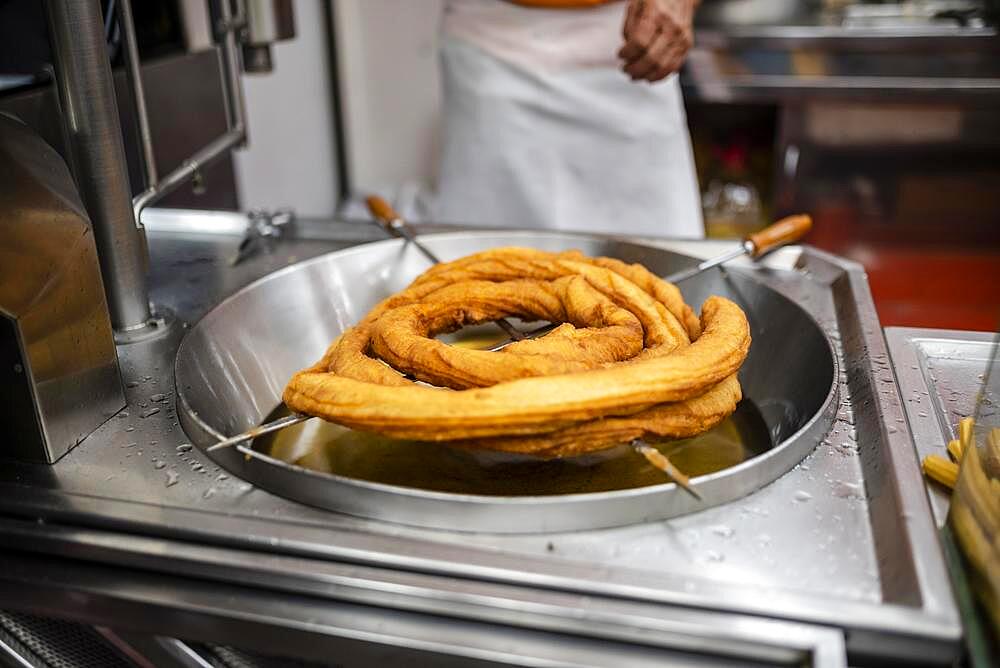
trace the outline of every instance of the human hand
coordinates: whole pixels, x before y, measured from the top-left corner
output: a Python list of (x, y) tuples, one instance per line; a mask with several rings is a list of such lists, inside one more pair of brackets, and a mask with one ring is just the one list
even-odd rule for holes
[(658, 81), (679, 70), (693, 42), (692, 20), (697, 0), (629, 0), (623, 27), (624, 45), (617, 54), (623, 61), (623, 70), (634, 80)]

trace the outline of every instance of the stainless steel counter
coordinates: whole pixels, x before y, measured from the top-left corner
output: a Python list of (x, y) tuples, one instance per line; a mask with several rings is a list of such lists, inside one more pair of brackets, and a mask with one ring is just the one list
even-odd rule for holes
[[(811, 249), (785, 249), (752, 276), (802, 304), (834, 341), (843, 372), (836, 426), (797, 469), (743, 500), (679, 518), (613, 529), (558, 534), (494, 535), (416, 529), (309, 508), (251, 487), (187, 447), (175, 413), (171, 361), (184, 329), (221, 298), (262, 275), (302, 259), (381, 236), (372, 226), (344, 223), (301, 224), (273, 249), (231, 269), (226, 262), (239, 241), (237, 219), (224, 214), (170, 215), (146, 217), (152, 257), (152, 299), (176, 312), (181, 324), (164, 337), (119, 348), (129, 406), (52, 467), (7, 462), (0, 472), (0, 594), (7, 605), (40, 613), (320, 659), (365, 662), (389, 658), (472, 664), (587, 665), (714, 662), (843, 665), (845, 645), (855, 666), (890, 657), (913, 662), (950, 663), (958, 653), (961, 632), (902, 408), (863, 273), (858, 267)], [(719, 242), (649, 242), (704, 258), (721, 249)]]

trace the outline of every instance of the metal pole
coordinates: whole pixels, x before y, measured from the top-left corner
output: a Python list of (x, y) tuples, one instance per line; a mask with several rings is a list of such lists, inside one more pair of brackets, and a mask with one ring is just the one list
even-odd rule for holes
[(142, 327), (150, 318), (145, 271), (145, 249), (133, 213), (122, 134), (105, 40), (100, 6), (96, 0), (48, 0), (46, 4), (56, 77), (63, 110), (62, 118), (69, 141), (68, 151), (76, 182), (93, 226), (112, 325), (119, 331)]
[(151, 131), (149, 124), (146, 101), (141, 73), (141, 66), (131, 5), (131, 0), (118, 0), (117, 4), (126, 55), (126, 62), (129, 81), (133, 92), (132, 96), (139, 133), (147, 188), (155, 185), (159, 182)]
[(247, 15), (245, 0), (234, 0), (238, 12), (234, 15), (231, 10), (228, 0), (221, 0), (218, 4), (220, 21), (223, 30), (222, 51), (223, 76), (226, 82), (223, 88), (226, 93), (230, 129), (245, 129), (246, 119), (245, 99), (241, 76), (241, 53), (238, 37), (238, 33), (245, 24)]

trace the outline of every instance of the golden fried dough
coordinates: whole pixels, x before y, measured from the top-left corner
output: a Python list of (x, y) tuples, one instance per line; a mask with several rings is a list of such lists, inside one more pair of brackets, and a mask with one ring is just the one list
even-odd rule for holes
[[(359, 324), (339, 337), (317, 364), (293, 376), (283, 396), (289, 408), (355, 428), (407, 439), (460, 442), (462, 446), (530, 453), (548, 457), (583, 453), (608, 447), (639, 436), (687, 437), (708, 429), (733, 411), (741, 393), (735, 375), (749, 350), (750, 338), (746, 317), (735, 303), (713, 296), (704, 303), (700, 323), (674, 287), (641, 267), (606, 258), (589, 259), (576, 252), (552, 253), (517, 247), (484, 252), (431, 268), (402, 291), (378, 304)], [(513, 344), (497, 352), (460, 349), (433, 339), (435, 335), (508, 316), (564, 323), (542, 338)], [(429, 385), (414, 383), (407, 375)]]
[(528, 454), (543, 457), (563, 457), (586, 453), (612, 445), (630, 442), (634, 439), (688, 438), (708, 430), (733, 413), (742, 396), (741, 387), (733, 374), (700, 396), (690, 400), (660, 404), (628, 416), (610, 417), (582, 422), (556, 431), (538, 435), (514, 437), (498, 437), (460, 442), (456, 444), (465, 447)]

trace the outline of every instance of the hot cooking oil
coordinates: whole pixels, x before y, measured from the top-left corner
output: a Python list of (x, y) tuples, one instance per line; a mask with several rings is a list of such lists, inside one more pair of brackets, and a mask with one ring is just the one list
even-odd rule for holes
[[(668, 482), (666, 476), (626, 445), (587, 455), (550, 460), (496, 452), (463, 450), (438, 443), (407, 441), (352, 430), (317, 418), (256, 440), (253, 448), (280, 460), (306, 468), (354, 479), (449, 493), (511, 496), (586, 493), (635, 488)], [(760, 413), (751, 401), (743, 399), (734, 414), (712, 429), (694, 438), (651, 443), (669, 457), (677, 468), (691, 477), (712, 473), (740, 463), (771, 448), (771, 436)], [(287, 409), (283, 406), (267, 417), (268, 421), (287, 415)]]
[[(255, 440), (254, 449), (293, 465), (354, 479), (441, 492), (507, 496), (530, 496), (601, 492), (649, 486), (669, 482), (665, 474), (648, 463), (645, 458), (626, 444), (588, 455), (549, 460), (523, 455), (456, 448), (439, 443), (407, 441), (356, 431), (318, 419), (314, 419)], [(679, 470), (692, 478), (731, 467), (772, 448), (771, 434), (756, 405), (744, 398), (730, 417), (696, 438), (649, 443), (664, 453)], [(464, 328), (461, 332), (438, 337), (452, 345), (482, 349), (503, 340), (506, 336), (491, 325)], [(289, 414), (283, 404), (266, 418), (269, 422)]]

